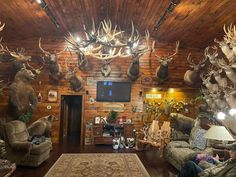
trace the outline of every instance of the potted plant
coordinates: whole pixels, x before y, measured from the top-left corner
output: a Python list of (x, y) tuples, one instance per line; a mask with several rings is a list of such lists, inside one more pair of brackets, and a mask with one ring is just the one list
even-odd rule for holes
[(117, 115), (118, 117), (118, 112), (112, 110), (112, 111), (109, 112), (108, 117), (108, 122), (111, 123), (116, 123)]

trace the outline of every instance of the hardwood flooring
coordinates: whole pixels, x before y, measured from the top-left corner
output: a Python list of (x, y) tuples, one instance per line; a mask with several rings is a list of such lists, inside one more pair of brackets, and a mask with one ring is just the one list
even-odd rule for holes
[(34, 168), (24, 167), (17, 167), (16, 171), (13, 173), (12, 177), (43, 177), (50, 168), (60, 156), (63, 153), (128, 153), (132, 152), (133, 153), (137, 153), (137, 154), (150, 175), (152, 177), (169, 177), (169, 173), (175, 174), (177, 173), (176, 169), (167, 162), (165, 160), (162, 156), (161, 158), (158, 150), (146, 151), (137, 151), (133, 149), (125, 149), (113, 150), (111, 146), (109, 145), (96, 145), (86, 146), (80, 147), (79, 144), (71, 142), (66, 142), (68, 143), (60, 144), (54, 144), (53, 146), (53, 150), (51, 151), (50, 158), (39, 166), (39, 167)]

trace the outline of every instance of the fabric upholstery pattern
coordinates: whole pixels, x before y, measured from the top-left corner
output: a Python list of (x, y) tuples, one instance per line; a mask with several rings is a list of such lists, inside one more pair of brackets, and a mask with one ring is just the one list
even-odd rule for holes
[(24, 122), (17, 120), (9, 122), (4, 125), (4, 135), (6, 151), (7, 155), (6, 156), (10, 161), (14, 162), (18, 165), (31, 166), (37, 166), (41, 164), (44, 161), (49, 158), (50, 151), (52, 147), (52, 146), (51, 142), (47, 141), (43, 142), (42, 143), (38, 145), (34, 145), (34, 144), (28, 141), (29, 137), (29, 134), (26, 128), (26, 126)]

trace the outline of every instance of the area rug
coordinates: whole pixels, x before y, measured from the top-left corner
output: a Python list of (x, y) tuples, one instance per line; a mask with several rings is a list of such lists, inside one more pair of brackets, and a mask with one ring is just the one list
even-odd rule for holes
[(59, 158), (46, 174), (45, 177), (150, 177), (148, 173), (140, 160), (136, 154), (132, 153), (79, 153), (75, 154), (62, 154)]

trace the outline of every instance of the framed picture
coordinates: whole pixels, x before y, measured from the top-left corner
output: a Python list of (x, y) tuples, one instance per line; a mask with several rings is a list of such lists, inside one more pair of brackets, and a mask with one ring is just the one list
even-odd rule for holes
[(48, 93), (48, 101), (51, 102), (57, 102), (58, 94), (57, 90), (49, 90)]
[(99, 124), (100, 122), (100, 117), (95, 117), (94, 122), (95, 124)]

